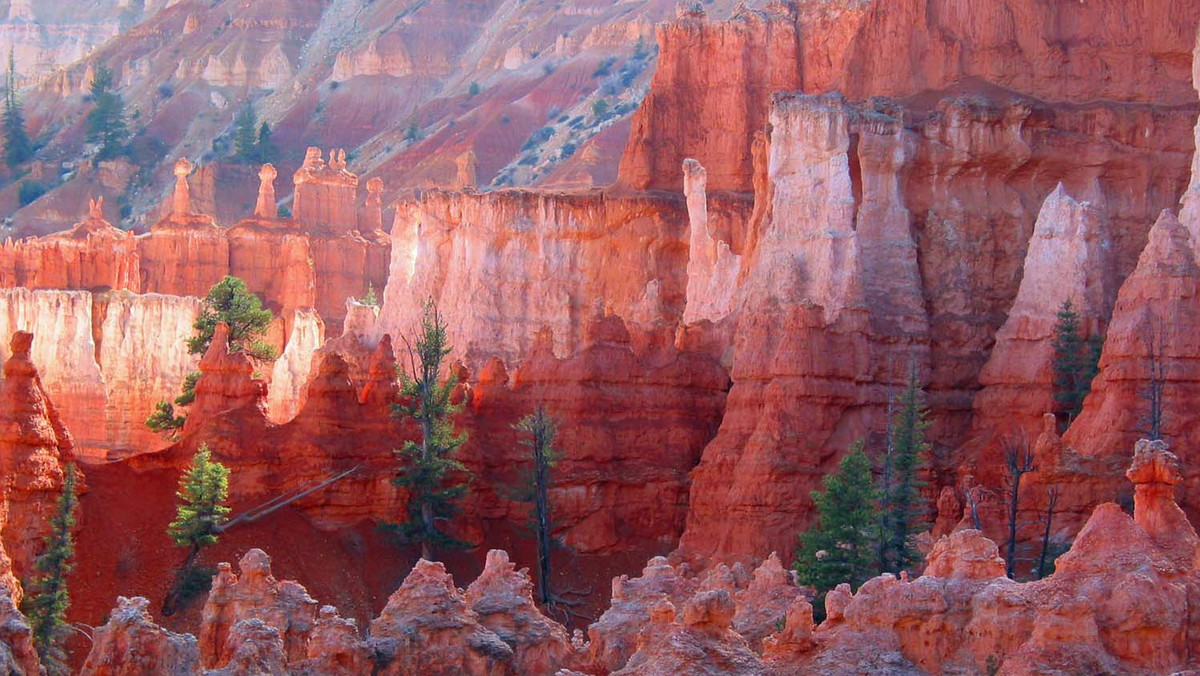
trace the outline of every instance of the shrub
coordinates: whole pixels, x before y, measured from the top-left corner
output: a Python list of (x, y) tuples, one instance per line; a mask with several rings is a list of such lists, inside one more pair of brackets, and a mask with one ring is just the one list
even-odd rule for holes
[(26, 180), (19, 185), (19, 200), (22, 207), (27, 206), (37, 200), (47, 192), (48, 188), (44, 183), (34, 180)]
[(593, 78), (607, 77), (611, 72), (612, 67), (616, 61), (616, 57), (612, 57), (610, 56), (601, 61), (592, 75)]

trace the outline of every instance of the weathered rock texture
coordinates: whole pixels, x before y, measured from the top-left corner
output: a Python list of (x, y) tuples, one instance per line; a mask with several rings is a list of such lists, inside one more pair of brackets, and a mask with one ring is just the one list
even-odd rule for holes
[(99, 629), (84, 674), (195, 674), (197, 658), (223, 666), (212, 674), (282, 673), (363, 676), (370, 673), (485, 674), (527, 676), (546, 674), (744, 674), (790, 676), (817, 674), (913, 674), (1178, 673), (1197, 668), (1191, 599), (1200, 587), (1200, 540), (1173, 496), (1182, 479), (1179, 459), (1161, 442), (1139, 441), (1126, 476), (1135, 486), (1132, 517), (1110, 502), (1099, 506), (1049, 577), (1024, 584), (1007, 578), (995, 544), (976, 530), (959, 530), (937, 541), (928, 555), (924, 575), (914, 579), (880, 575), (853, 592), (846, 584), (826, 595), (826, 620), (816, 627), (809, 600), (791, 584), (774, 556), (750, 578), (741, 567), (718, 566), (699, 579), (659, 558), (650, 561), (640, 579), (616, 578), (611, 607), (589, 629), (589, 641), (568, 641), (564, 628), (541, 614), (531, 601), (529, 578), (500, 551), (491, 551), (484, 571), (464, 593), (440, 564), (420, 560), (374, 621), (367, 641), (330, 606), (320, 609), (299, 584), (274, 580), (265, 553), (253, 549), (244, 556), (238, 577), (223, 563), (205, 608), (201, 641), (164, 631), (148, 620), (143, 599), (121, 600), (107, 625)]
[[(64, 465), (74, 461), (73, 442), (39, 377), (30, 356), (34, 335), (24, 332), (12, 334), (8, 359), (4, 361), (0, 389), (0, 466), (3, 478), (0, 494), (0, 511), (8, 512), (3, 531), (3, 549), (11, 559), (11, 568), (18, 578), (25, 578), (33, 572), (33, 564), (43, 548), (43, 540), (50, 531), (49, 519), (62, 488)], [(9, 589), (15, 601), (20, 601), (20, 594), (14, 589)]]

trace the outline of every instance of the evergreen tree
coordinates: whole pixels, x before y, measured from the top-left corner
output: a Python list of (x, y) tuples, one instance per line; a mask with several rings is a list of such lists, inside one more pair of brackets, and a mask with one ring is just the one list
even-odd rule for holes
[(173, 405), (167, 401), (159, 401), (156, 405), (155, 411), (146, 419), (145, 424), (152, 431), (163, 434), (170, 439), (176, 438), (178, 432), (184, 425), (186, 421), (186, 416), (177, 416)]
[(103, 65), (96, 69), (90, 90), (92, 99), (95, 106), (87, 115), (87, 140), (92, 143), (100, 143), (100, 149), (96, 160), (110, 159), (120, 155), (125, 149), (129, 134), (125, 116), (123, 98), (113, 90), (114, 80), (112, 71)]
[(264, 121), (259, 128), (257, 141), (255, 147), (255, 155), (259, 164), (273, 163), (276, 162), (278, 155), (278, 150), (272, 140), (272, 131), (268, 123)]
[(420, 543), (423, 558), (432, 560), (434, 548), (470, 546), (446, 533), (437, 522), (448, 520), (458, 513), (457, 500), (465, 494), (469, 483), (469, 472), (455, 456), (466, 439), (466, 434), (455, 435), (453, 416), (461, 408), (451, 402), (451, 394), (458, 381), (453, 374), (439, 382), (443, 361), (452, 349), (447, 345), (446, 326), (431, 299), (425, 303), (420, 334), (413, 345), (406, 338), (411, 376), (399, 369), (402, 403), (394, 406), (396, 415), (414, 420), (420, 431), (420, 441), (407, 441), (397, 454), (405, 463), (394, 482), (408, 491), (407, 520), (396, 527), (409, 541)]
[(360, 302), (364, 305), (372, 307), (379, 307), (379, 301), (372, 283), (368, 282), (368, 287), (367, 292)]
[(45, 539), (45, 552), (36, 560), (35, 569), (38, 573), (33, 586), (33, 592), (26, 600), (24, 611), (29, 619), (33, 641), (43, 665), (49, 674), (67, 674), (62, 645), (62, 630), (70, 603), (66, 577), (73, 570), (74, 540), (72, 532), (75, 522), (77, 472), (74, 464), (68, 464), (65, 469), (62, 489), (55, 512), (51, 519), (51, 532)]
[(11, 169), (15, 168), (29, 160), (34, 156), (33, 145), (27, 132), (21, 106), (18, 97), (18, 87), (14, 53), (10, 50), (7, 78), (7, 87), (3, 120), (6, 164)]
[(1057, 314), (1051, 346), (1053, 350), (1054, 398), (1058, 406), (1060, 415), (1065, 415), (1068, 425), (1082, 409), (1083, 401), (1089, 391), (1092, 378), (1096, 375), (1100, 349), (1098, 338), (1086, 345), (1081, 335), (1079, 318), (1069, 299), (1064, 301)]
[(925, 431), (929, 425), (923, 395), (914, 366), (910, 371), (909, 382), (897, 402), (898, 408), (890, 422), (888, 446), (884, 461), (883, 482), (880, 490), (881, 506), (879, 556), (881, 569), (897, 574), (917, 561), (919, 556), (913, 542), (913, 536), (918, 533), (928, 512), (928, 505), (921, 492), (924, 483), (919, 476), (930, 448), (925, 438)]
[(518, 499), (530, 504), (530, 526), (536, 540), (538, 556), (538, 587), (542, 604), (549, 606), (557, 600), (551, 588), (552, 562), (551, 557), (552, 549), (558, 545), (552, 533), (555, 524), (552, 517), (549, 493), (553, 483), (552, 472), (560, 457), (560, 453), (553, 447), (557, 431), (557, 421), (539, 405), (535, 412), (526, 416), (513, 427), (528, 436), (521, 443), (528, 448), (532, 466)]
[(168, 525), (168, 534), (176, 546), (188, 548), (189, 552), (182, 569), (186, 570), (191, 567), (202, 548), (216, 543), (221, 528), (227, 520), (230, 509), (224, 504), (227, 498), (229, 469), (213, 459), (207, 445), (202, 444), (193, 459), (192, 465), (182, 476), (176, 496), (178, 500), (175, 520)]
[(259, 359), (269, 360), (276, 357), (273, 347), (260, 341), (272, 319), (271, 311), (263, 308), (257, 296), (249, 291), (244, 281), (236, 277), (226, 276), (222, 281), (214, 285), (203, 301), (203, 309), (193, 325), (196, 334), (187, 341), (190, 354), (203, 354), (211, 343), (217, 324), (223, 322), (229, 327), (229, 349), (233, 352), (246, 352)]
[(817, 516), (813, 526), (800, 535), (795, 567), (801, 583), (815, 587), (819, 596), (846, 581), (856, 588), (878, 571), (875, 532), (879, 517), (875, 503), (878, 497), (872, 476), (871, 464), (863, 450), (863, 442), (856, 442), (839, 464), (837, 471), (823, 478), (824, 490), (811, 493)]
[(253, 104), (247, 100), (238, 110), (234, 122), (235, 127), (234, 140), (235, 160), (244, 164), (252, 164), (257, 158), (257, 138), (256, 134), (258, 123)]

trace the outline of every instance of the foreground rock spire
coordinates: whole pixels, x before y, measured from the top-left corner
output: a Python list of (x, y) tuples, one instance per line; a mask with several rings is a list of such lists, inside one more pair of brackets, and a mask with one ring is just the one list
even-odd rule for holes
[(11, 558), (13, 570), (20, 579), (32, 575), (34, 561), (43, 548), (43, 540), (50, 530), (49, 520), (62, 487), (64, 464), (74, 461), (73, 442), (44, 388), (30, 356), (34, 336), (26, 332), (16, 332), (11, 339), (10, 357), (3, 363), (3, 376), (0, 383), (0, 500), (7, 502), (0, 509), (7, 509), (8, 519), (3, 531), (3, 547)]

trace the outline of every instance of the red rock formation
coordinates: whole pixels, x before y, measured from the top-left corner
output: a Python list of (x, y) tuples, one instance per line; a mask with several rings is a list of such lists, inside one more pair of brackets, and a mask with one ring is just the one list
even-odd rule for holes
[(103, 198), (91, 201), (88, 217), (69, 230), (44, 238), (14, 244), (7, 242), (0, 249), (0, 288), (21, 287), (32, 289), (113, 289), (137, 290), (141, 283), (138, 251), (131, 231), (118, 230), (105, 220), (101, 211)]
[(345, 150), (331, 150), (328, 164), (323, 158), (320, 149), (309, 147), (304, 163), (294, 176), (295, 191), (293, 201), (293, 213), (297, 220), (322, 232), (347, 233), (358, 229), (356, 213), (356, 196), (358, 177), (346, 171)]
[(940, 540), (930, 553), (924, 576), (912, 581), (885, 575), (867, 582), (851, 597), (848, 588), (827, 595), (828, 619), (810, 635), (802, 606), (781, 635), (768, 641), (771, 674), (832, 673), (879, 673), (888, 668), (940, 673), (959, 670), (982, 671), (992, 658), (1002, 674), (1125, 672), (1167, 673), (1190, 665), (1188, 600), (1195, 591), (1197, 537), (1170, 495), (1178, 477), (1178, 459), (1160, 442), (1139, 442), (1129, 474), (1139, 496), (1132, 519), (1112, 503), (1098, 506), (1069, 553), (1060, 558), (1052, 577), (1021, 584), (1004, 577), (1004, 566), (993, 543), (974, 530), (961, 530)]
[[(307, 640), (314, 627), (318, 612), (318, 604), (303, 587), (292, 581), (279, 582), (271, 575), (270, 558), (261, 549), (251, 549), (239, 560), (240, 575), (234, 574), (229, 563), (220, 564), (204, 608), (200, 631), (200, 659), (209, 668), (224, 667), (239, 654), (240, 647), (248, 638), (238, 636), (238, 626), (257, 619), (275, 632), (279, 643), (280, 655), (288, 664), (308, 658)], [(256, 630), (253, 634), (258, 637), (264, 632)]]
[[(1189, 401), (1196, 391), (1195, 356), (1200, 347), (1193, 325), (1200, 325), (1200, 305), (1197, 301), (1200, 273), (1187, 231), (1173, 214), (1165, 211), (1153, 228), (1136, 270), (1122, 285), (1107, 333), (1101, 361), (1101, 373), (1096, 379), (1082, 411), (1064, 437), (1063, 442), (1086, 456), (1109, 458), (1121, 455), (1120, 449), (1147, 428), (1149, 409), (1145, 394), (1156, 369), (1162, 378), (1164, 402)], [(1161, 421), (1161, 436), (1188, 444), (1194, 437), (1187, 413), (1167, 403)], [(1119, 476), (1110, 475), (1107, 482), (1119, 484)]]
[(12, 569), (19, 578), (31, 575), (35, 559), (42, 549), (44, 537), (49, 534), (49, 520), (62, 487), (64, 463), (74, 462), (73, 442), (43, 387), (30, 357), (33, 334), (18, 332), (12, 335), (10, 357), (3, 363), (3, 377), (0, 381), (0, 467), (3, 483), (0, 487), (0, 498), (7, 502), (8, 518), (2, 533), (4, 551), (11, 557)]
[(265, 416), (267, 388), (265, 382), (259, 378), (254, 377), (255, 365), (245, 353), (231, 353), (228, 348), (228, 326), (221, 321), (215, 329), (211, 343), (200, 362), (199, 369), (202, 375), (195, 385), (196, 400), (189, 408), (188, 421), (184, 428), (185, 435), (198, 428), (206, 421), (228, 411), (249, 408)]
[[(26, 619), (18, 609), (23, 598), (23, 589), (12, 568), (12, 562), (5, 551), (3, 542), (0, 540), (0, 668), (14, 674), (34, 675), (39, 673), (40, 667), (39, 658), (32, 641), (32, 631)], [(4, 496), (0, 494), (0, 535), (6, 527), (8, 503)], [(18, 526), (24, 525), (22, 521), (18, 521)], [(0, 392), (4, 388), (0, 382)]]
[[(541, 405), (560, 422), (557, 446), (564, 454), (557, 468), (552, 496), (554, 516), (567, 543), (581, 554), (633, 550), (644, 543), (656, 543), (658, 553), (674, 543), (686, 515), (687, 474), (714, 433), (721, 414), (727, 380), (717, 363), (702, 354), (669, 350), (638, 354), (624, 323), (616, 316), (595, 316), (586, 324), (582, 350), (564, 360), (554, 357), (551, 336), (545, 332), (511, 377), (498, 359), (485, 367), (474, 387), (463, 424), (470, 433), (463, 460), (484, 480), (473, 496), (477, 506), (467, 509), (485, 520), (491, 531), (503, 531), (505, 523), (525, 521), (528, 505), (511, 501), (500, 486), (515, 485), (530, 461), (512, 424)], [(636, 412), (628, 409), (628, 401), (643, 402)], [(655, 448), (653, 455), (640, 449)]]
[(773, 553), (754, 571), (753, 577), (742, 591), (735, 593), (736, 612), (733, 618), (733, 627), (756, 651), (761, 652), (763, 639), (778, 630), (777, 623), (788, 615), (789, 609), (801, 594), (801, 590), (793, 584), (789, 572), (784, 569), (778, 556)]
[[(195, 369), (197, 358), (187, 353), (185, 342), (200, 308), (197, 299), (153, 294), (135, 295), (122, 292), (95, 294), (78, 291), (0, 290), (0, 336), (24, 329), (37, 335), (30, 354), (76, 443), (76, 452), (84, 459), (101, 459), (162, 448), (163, 442), (145, 428), (144, 422), (158, 401), (175, 399), (185, 375)], [(0, 358), (7, 351), (0, 345)]]
[(142, 281), (141, 288), (159, 293), (203, 297), (209, 289), (229, 273), (229, 243), (223, 232), (210, 217), (195, 212), (192, 208), (188, 178), (195, 166), (185, 158), (179, 158), (174, 167), (175, 182), (169, 214), (153, 226), (149, 234), (138, 239), (139, 251), (142, 263)]
[(669, 623), (673, 621), (675, 605), (682, 605), (695, 591), (696, 583), (684, 576), (663, 557), (655, 557), (648, 562), (640, 578), (630, 579), (626, 574), (613, 579), (610, 606), (597, 621), (588, 627), (589, 638), (587, 664), (601, 673), (615, 671), (624, 667), (637, 648), (640, 632), (654, 616), (654, 609), (662, 604), (670, 607), (664, 620)]
[[(823, 464), (853, 440), (840, 416), (861, 401), (869, 364), (868, 324), (858, 257), (848, 159), (848, 115), (839, 100), (801, 97), (777, 106), (773, 117), (772, 178), (776, 184), (772, 218), (750, 259), (747, 281), (739, 292), (740, 315), (734, 332), (733, 383), (721, 428), (693, 475), (688, 524), (680, 544), (685, 554), (701, 557), (722, 553), (749, 556), (761, 551), (791, 551), (797, 522), (804, 520), (809, 501), (797, 485), (815, 485)], [(793, 195), (807, 195), (803, 202), (791, 200)]]
[(683, 606), (680, 621), (675, 621), (675, 609), (669, 602), (663, 601), (652, 609), (650, 622), (639, 634), (637, 649), (624, 668), (613, 672), (613, 676), (664, 676), (685, 673), (701, 676), (750, 676), (763, 673), (760, 660), (749, 648), (745, 640), (731, 628), (735, 604), (726, 590), (700, 591)]
[(532, 599), (533, 585), (526, 568), (518, 571), (504, 550), (492, 550), (488, 552), (484, 570), (464, 592), (465, 601), (479, 617), (479, 623), (494, 633), (513, 649), (512, 668), (518, 673), (530, 676), (550, 676), (565, 662), (572, 649), (568, 635), (562, 626), (543, 615)]
[(538, 333), (547, 326), (553, 334), (555, 354), (564, 355), (578, 351), (585, 327), (578, 319), (589, 316), (596, 303), (624, 319), (636, 340), (662, 340), (682, 312), (686, 296), (684, 210), (679, 200), (662, 194), (622, 198), (596, 192), (559, 194), (510, 191), (482, 193), (449, 193), (431, 190), (399, 204), (391, 234), (394, 257), (375, 335), (409, 335), (421, 314), (421, 299), (434, 298), (449, 324), (449, 341), (458, 357), (477, 371), (492, 355), (514, 365), (528, 353)]
[(155, 624), (147, 611), (149, 600), (138, 597), (130, 598), (118, 597), (117, 604), (104, 625), (96, 628), (92, 636), (92, 645), (79, 676), (191, 676), (199, 673), (199, 654), (195, 637), (171, 632)]
[(389, 599), (380, 616), (371, 623), (372, 641), (383, 665), (377, 672), (383, 676), (397, 676), (419, 673), (431, 676), (503, 676), (507, 672), (515, 651), (498, 636), (483, 625), (441, 563), (420, 559), (402, 585)]
[[(633, 118), (629, 141), (622, 158), (618, 182), (636, 189), (681, 189), (680, 163), (686, 158), (695, 158), (709, 170), (709, 190), (752, 190), (752, 162), (750, 141), (766, 123), (772, 93), (802, 89), (802, 60), (794, 6), (773, 2), (766, 11), (741, 10), (728, 22), (709, 22), (703, 10), (681, 9), (677, 21), (657, 27), (660, 56), (648, 96)], [(719, 54), (739, 54), (747, 58), (722, 58)]]
[(1077, 201), (1067, 194), (1061, 184), (1044, 202), (1031, 239), (1017, 296), (1007, 320), (996, 336), (996, 344), (978, 379), (984, 387), (976, 397), (973, 428), (1001, 434), (1023, 433), (1032, 439), (1040, 431), (1043, 414), (1057, 409), (1053, 397), (1052, 346), (1056, 316), (1063, 302), (1069, 300), (1080, 319), (1084, 337), (1101, 333), (1111, 313), (1117, 286), (1112, 278), (1113, 267), (1109, 259), (1111, 247), (1102, 212), (1098, 205)]

